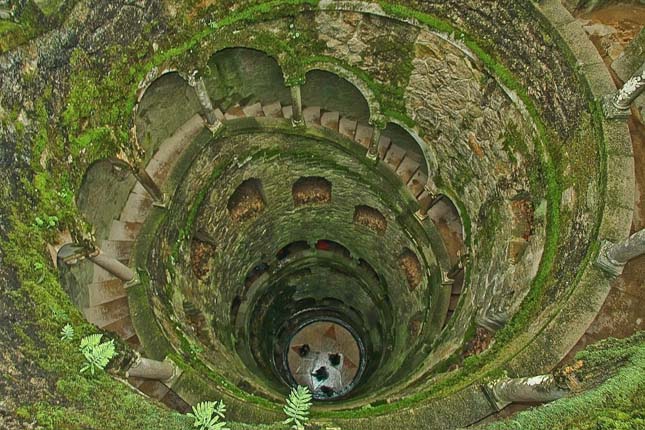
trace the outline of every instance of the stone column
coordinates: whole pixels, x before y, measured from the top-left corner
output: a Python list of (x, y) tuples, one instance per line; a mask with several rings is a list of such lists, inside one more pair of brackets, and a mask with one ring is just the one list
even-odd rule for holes
[(164, 194), (145, 169), (143, 166), (138, 168), (133, 168), (132, 170), (134, 175), (137, 180), (153, 199), (153, 203), (157, 206), (165, 206), (165, 196)]
[(602, 245), (597, 259), (595, 265), (603, 270), (613, 276), (619, 276), (622, 272), (624, 267), (628, 261), (645, 253), (645, 228), (633, 234), (630, 238), (616, 244), (606, 241)]
[(645, 89), (645, 62), (640, 68), (630, 79), (626, 81), (622, 88), (615, 93), (608, 96), (603, 102), (603, 108), (606, 117), (611, 119), (628, 117), (630, 113), (630, 105)]
[(177, 374), (178, 369), (175, 364), (168, 360), (160, 361), (144, 358), (138, 354), (134, 362), (126, 372), (126, 377), (134, 377), (148, 379), (152, 379), (164, 382), (173, 379)]
[(132, 172), (136, 179), (151, 197), (155, 206), (165, 207), (165, 196), (159, 187), (147, 172), (144, 167), (136, 167), (126, 160), (118, 157), (110, 157), (110, 161), (115, 168)]
[(377, 160), (378, 156), (378, 147), (382, 132), (382, 128), (378, 126), (374, 126), (373, 132), (370, 143), (366, 155), (369, 159), (373, 160)]
[(559, 386), (552, 375), (540, 375), (540, 376), (517, 378), (509, 378), (487, 384), (484, 389), (492, 403), (500, 410), (512, 403), (541, 403), (553, 401), (563, 397), (570, 391)]
[(134, 272), (128, 267), (119, 261), (102, 253), (99, 249), (95, 254), (86, 256), (88, 259), (120, 279), (125, 282), (131, 281), (135, 276)]
[(304, 124), (302, 112), (301, 88), (298, 84), (290, 87), (292, 103), (292, 122), (294, 126), (299, 126)]
[(208, 93), (204, 82), (201, 77), (194, 81), (194, 87), (203, 112), (208, 125), (214, 125), (218, 122), (210, 97)]

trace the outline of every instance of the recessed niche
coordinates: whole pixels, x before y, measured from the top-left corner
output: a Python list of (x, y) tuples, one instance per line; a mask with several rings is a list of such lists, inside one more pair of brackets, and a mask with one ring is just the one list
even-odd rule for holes
[(319, 250), (331, 252), (342, 256), (346, 258), (351, 258), (351, 254), (349, 250), (342, 245), (336, 242), (329, 240), (318, 240), (316, 243), (316, 249)]
[(377, 282), (381, 281), (378, 274), (374, 269), (367, 261), (363, 259), (359, 259), (359, 267), (360, 267), (367, 271), (372, 278)]
[(194, 238), (191, 244), (191, 267), (194, 274), (200, 280), (204, 279), (208, 274), (210, 270), (210, 259), (214, 256), (216, 248), (213, 244)]
[(423, 273), (421, 265), (416, 255), (409, 249), (406, 247), (399, 257), (398, 262), (400, 267), (403, 271), (410, 289), (411, 291), (417, 288), (421, 284), (423, 277)]
[(304, 251), (310, 249), (309, 244), (305, 241), (297, 241), (289, 244), (280, 249), (276, 254), (276, 258), (281, 261), (296, 253)]
[(230, 197), (228, 201), (227, 208), (232, 219), (236, 222), (240, 222), (254, 218), (263, 211), (266, 206), (265, 200), (263, 196), (261, 181), (255, 178), (251, 178), (246, 180), (240, 184)]
[(267, 263), (262, 262), (253, 267), (249, 272), (246, 277), (244, 283), (245, 291), (263, 274), (268, 271), (269, 267)]
[(296, 206), (318, 203), (327, 203), (331, 202), (332, 183), (325, 179), (325, 178), (312, 176), (314, 177), (303, 177), (298, 179), (292, 186), (292, 194), (295, 207)]
[(355, 207), (353, 219), (354, 223), (365, 226), (379, 234), (384, 234), (387, 228), (387, 221), (384, 215), (378, 210), (369, 206), (363, 205), (359, 205)]

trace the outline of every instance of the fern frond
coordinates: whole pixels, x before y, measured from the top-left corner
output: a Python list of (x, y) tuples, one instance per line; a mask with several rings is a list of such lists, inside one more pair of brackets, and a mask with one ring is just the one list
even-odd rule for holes
[(60, 335), (61, 333), (61, 340), (66, 340), (68, 341), (73, 339), (75, 333), (73, 328), (68, 322), (61, 330)]
[(286, 424), (293, 424), (291, 428), (298, 430), (304, 429), (304, 425), (308, 420), (309, 410), (311, 406), (312, 395), (307, 386), (298, 386), (292, 389), (289, 396), (286, 400), (286, 404), (283, 409), (288, 418), (283, 422)]
[(192, 407), (192, 413), (188, 413), (187, 415), (194, 419), (193, 426), (195, 427), (199, 427), (199, 430), (228, 430), (225, 426), (227, 422), (219, 420), (224, 418), (224, 414), (226, 410), (225, 405), (222, 401), (215, 402), (209, 401), (205, 401), (197, 404)]

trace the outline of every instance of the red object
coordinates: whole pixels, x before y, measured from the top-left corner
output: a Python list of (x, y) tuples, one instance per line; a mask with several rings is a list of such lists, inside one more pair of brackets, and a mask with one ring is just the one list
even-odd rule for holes
[(330, 250), (331, 246), (330, 242), (329, 242), (325, 240), (318, 240), (316, 244), (316, 249), (320, 250), (324, 250), (326, 251)]

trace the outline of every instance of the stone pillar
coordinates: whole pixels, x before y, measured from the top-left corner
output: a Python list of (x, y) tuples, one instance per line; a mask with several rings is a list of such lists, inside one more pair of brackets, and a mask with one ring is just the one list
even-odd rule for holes
[(177, 376), (178, 370), (175, 364), (168, 360), (160, 361), (144, 358), (138, 354), (134, 362), (126, 372), (126, 377), (132, 377), (162, 381), (170, 381), (173, 377)]
[(99, 250), (95, 254), (86, 256), (88, 259), (120, 279), (125, 282), (131, 281), (135, 276), (134, 272), (128, 267), (114, 258), (107, 256)]
[(608, 96), (603, 102), (603, 108), (606, 117), (611, 119), (618, 118), (625, 118), (629, 116), (631, 103), (645, 90), (645, 64), (643, 64), (639, 70), (628, 80), (625, 83), (622, 88), (615, 93)]
[(304, 124), (302, 112), (301, 87), (298, 84), (290, 87), (292, 103), (292, 122), (294, 126), (299, 126)]
[(126, 170), (132, 173), (141, 185), (152, 198), (154, 206), (165, 207), (165, 196), (159, 187), (147, 172), (144, 167), (136, 167), (126, 160), (118, 157), (109, 158), (114, 168), (121, 170)]
[(598, 257), (595, 263), (596, 266), (613, 276), (619, 276), (622, 272), (624, 267), (628, 261), (645, 253), (645, 228), (633, 234), (630, 238), (616, 244), (606, 241), (602, 245)]
[(135, 177), (145, 190), (149, 193), (152, 198), (154, 205), (164, 207), (165, 205), (165, 198), (164, 194), (145, 169), (143, 166), (138, 168), (133, 168), (132, 170)]
[(373, 160), (377, 160), (378, 156), (378, 147), (382, 132), (382, 128), (378, 126), (374, 126), (374, 128), (370, 143), (366, 155), (369, 159)]
[(201, 77), (194, 81), (194, 87), (203, 112), (205, 118), (208, 125), (214, 125), (218, 122), (210, 97), (208, 93), (204, 82)]
[(559, 386), (552, 375), (540, 375), (540, 376), (517, 378), (509, 378), (487, 384), (484, 389), (489, 398), (498, 410), (500, 410), (512, 403), (541, 403), (553, 401), (563, 397), (570, 391)]

